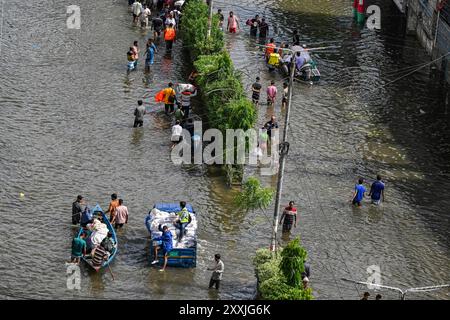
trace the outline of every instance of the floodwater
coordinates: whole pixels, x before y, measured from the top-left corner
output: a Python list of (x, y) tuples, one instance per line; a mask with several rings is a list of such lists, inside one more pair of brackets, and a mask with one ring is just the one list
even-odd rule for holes
[[(30, 4), (14, 0), (5, 3), (0, 64), (0, 104), (3, 115), (0, 119), (0, 209), (3, 219), (0, 229), (0, 296), (5, 298), (72, 299), (184, 299), (250, 299), (254, 297), (255, 281), (251, 259), (256, 249), (269, 246), (272, 211), (243, 213), (232, 209), (233, 194), (218, 171), (205, 167), (177, 167), (170, 160), (170, 121), (158, 112), (151, 113), (145, 120), (143, 129), (132, 129), (135, 101), (149, 92), (152, 96), (169, 81), (183, 81), (189, 71), (181, 54), (181, 43), (176, 44), (173, 59), (164, 59), (162, 49), (150, 76), (144, 75), (142, 60), (137, 71), (126, 76), (126, 51), (135, 39), (143, 47), (148, 35), (133, 26), (124, 1), (112, 1), (107, 5), (85, 0), (79, 1), (82, 22), (80, 31), (66, 28), (66, 0), (50, 5), (48, 1), (37, 0)], [(290, 237), (300, 234), (312, 267), (311, 284), (318, 299), (358, 299), (366, 288), (341, 281), (342, 277), (366, 281), (368, 266), (379, 266), (382, 284), (404, 288), (449, 283), (450, 266), (448, 196), (450, 166), (449, 117), (443, 91), (427, 67), (397, 81), (391, 82), (430, 60), (416, 40), (399, 36), (400, 28), (394, 23), (397, 14), (387, 2), (381, 2), (384, 28), (377, 32), (354, 26), (349, 1), (247, 1), (214, 1), (226, 12), (233, 10), (239, 15), (242, 24), (255, 13), (266, 16), (276, 31), (277, 39), (289, 38), (293, 28), (299, 28), (302, 40), (312, 46), (336, 46), (315, 54), (323, 79), (316, 87), (296, 83), (289, 135), (290, 148), (282, 201), (296, 200), (300, 214), (298, 227)], [(90, 204), (98, 203), (106, 208), (111, 192), (117, 192), (129, 208), (131, 221), (119, 234), (119, 252), (112, 266), (115, 281), (109, 273), (92, 274), (82, 265), (80, 290), (68, 290), (65, 260), (69, 259), (71, 238), (76, 232), (70, 225), (71, 203), (78, 194), (83, 194)], [(197, 268), (191, 270), (169, 269), (163, 274), (149, 266), (147, 231), (142, 223), (146, 213), (156, 201), (191, 201), (199, 214), (199, 247)], [(266, 83), (275, 78), (281, 87), (282, 78), (268, 74), (255, 42), (243, 32), (234, 37), (227, 37), (227, 46), (248, 88), (257, 73)], [(360, 175), (370, 181), (380, 172), (387, 182), (387, 202), (378, 208), (365, 204), (362, 209), (354, 209), (348, 204), (354, 182)], [(225, 264), (223, 287), (218, 293), (206, 289), (210, 274), (206, 269), (215, 253), (221, 253)], [(280, 119), (284, 114), (278, 103), (273, 111), (260, 106), (259, 125), (274, 112)], [(410, 294), (412, 298), (449, 299), (449, 290), (425, 294)], [(266, 185), (276, 186), (276, 177), (260, 177)], [(381, 291), (386, 298), (399, 298), (396, 294)], [(257, 174), (258, 170), (248, 167), (247, 174)]]

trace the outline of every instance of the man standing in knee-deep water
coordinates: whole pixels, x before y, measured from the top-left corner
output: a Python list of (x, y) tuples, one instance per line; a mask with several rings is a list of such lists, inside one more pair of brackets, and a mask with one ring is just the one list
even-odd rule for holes
[(159, 40), (163, 29), (164, 21), (159, 17), (157, 16), (152, 19), (153, 34), (155, 35), (153, 37), (155, 41)]
[(255, 106), (258, 107), (259, 103), (260, 95), (262, 87), (262, 86), (260, 83), (260, 77), (256, 77), (256, 81), (252, 86), (252, 101)]
[(164, 39), (166, 43), (166, 49), (167, 53), (171, 53), (172, 52), (173, 44), (176, 40), (176, 32), (172, 23), (170, 23), (164, 32)]
[(139, 0), (137, 0), (132, 4), (133, 20), (133, 24), (137, 24), (142, 13), (143, 8), (142, 5)]
[(137, 106), (134, 112), (135, 118), (135, 119), (133, 127), (135, 128), (143, 126), (144, 116), (146, 113), (145, 107), (143, 106), (143, 102), (144, 101), (140, 100), (138, 102), (138, 108)]
[(377, 179), (372, 185), (369, 194), (370, 195), (372, 204), (378, 205), (383, 201), (385, 201), (385, 193), (384, 195), (385, 184), (383, 183), (381, 175), (377, 175)]
[(117, 208), (115, 210), (115, 214), (112, 221), (111, 220), (111, 224), (113, 224), (115, 229), (119, 229), (123, 227), (123, 225), (128, 223), (128, 218), (129, 216), (127, 207), (123, 205), (123, 199), (119, 199), (119, 204)]
[(72, 224), (74, 225), (78, 225), (80, 222), (81, 218), (82, 210), (81, 206), (83, 198), (81, 195), (78, 195), (76, 200), (72, 205)]
[(275, 81), (272, 80), (266, 91), (267, 95), (267, 104), (270, 106), (274, 106), (277, 94), (277, 89), (275, 85)]
[(352, 199), (352, 204), (358, 207), (361, 207), (362, 205), (362, 201), (365, 195), (366, 190), (363, 184), (364, 183), (364, 179), (359, 177), (358, 184), (355, 185), (354, 193)]
[(240, 30), (239, 21), (236, 16), (235, 16), (233, 12), (230, 12), (229, 18), (228, 19), (227, 30), (231, 33), (237, 33), (238, 30)]
[(216, 254), (215, 257), (215, 266), (211, 267), (212, 268), (207, 268), (207, 270), (213, 271), (210, 281), (209, 285), (209, 289), (211, 289), (215, 284), (215, 288), (218, 290), (220, 286), (220, 282), (221, 282), (224, 269), (224, 263), (222, 262), (220, 254)]
[(266, 18), (262, 18), (261, 23), (259, 25), (259, 37), (263, 39), (268, 37), (269, 32), (269, 26), (265, 19)]
[(134, 69), (138, 68), (137, 67), (137, 65), (139, 57), (139, 51), (140, 53), (138, 41), (134, 41), (132, 48), (132, 50), (134, 54)]
[(157, 49), (152, 39), (150, 39), (147, 41), (146, 48), (146, 53), (145, 68), (145, 72), (150, 72), (150, 68), (154, 63), (154, 58), (157, 51)]
[(105, 214), (109, 213), (110, 215), (109, 220), (112, 221), (115, 214), (115, 209), (119, 206), (118, 197), (116, 193), (112, 193), (114, 194), (111, 194), (111, 199), (108, 210), (105, 213)]
[(174, 111), (174, 107), (176, 100), (176, 92), (173, 88), (173, 84), (171, 81), (168, 85), (168, 87), (163, 90), (164, 94), (165, 112), (166, 115), (173, 113), (175, 110)]
[(285, 208), (281, 217), (279, 224), (283, 224), (283, 232), (290, 232), (293, 224), (296, 229), (297, 225), (297, 210), (294, 206), (294, 201), (290, 201), (288, 207)]

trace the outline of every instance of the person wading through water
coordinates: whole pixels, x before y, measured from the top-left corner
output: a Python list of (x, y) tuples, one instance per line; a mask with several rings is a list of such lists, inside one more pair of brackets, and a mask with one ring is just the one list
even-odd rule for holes
[(146, 47), (147, 45), (146, 53), (145, 68), (145, 72), (150, 72), (150, 68), (154, 63), (154, 59), (156, 52), (157, 54), (157, 49), (152, 39), (149, 39), (147, 42)]
[(118, 197), (116, 193), (113, 193), (111, 196), (111, 202), (110, 202), (108, 210), (105, 213), (105, 214), (110, 213), (110, 217), (109, 219), (111, 222), (113, 218), (115, 213), (115, 207), (116, 209), (119, 205)]
[(176, 40), (176, 32), (172, 23), (168, 25), (164, 32), (164, 39), (166, 43), (166, 52), (169, 54), (171, 54), (173, 46), (173, 44)]
[(73, 225), (77, 225), (80, 223), (82, 211), (82, 206), (81, 208), (83, 197), (80, 195), (78, 195), (76, 200), (72, 205), (72, 223)]
[(174, 107), (176, 100), (176, 92), (173, 88), (173, 84), (171, 81), (168, 85), (168, 87), (163, 90), (164, 94), (165, 114), (167, 115), (171, 114), (175, 111)]
[(144, 101), (140, 100), (138, 102), (138, 108), (137, 106), (134, 112), (135, 119), (133, 127), (135, 128), (144, 126), (143, 125), (144, 120), (144, 116), (146, 113), (145, 107), (143, 106), (143, 102)]
[(290, 201), (289, 204), (284, 210), (279, 223), (281, 225), (283, 222), (283, 232), (290, 232), (293, 224), (296, 229), (297, 225), (297, 210), (294, 206), (294, 201)]
[(215, 285), (216, 290), (218, 290), (220, 286), (220, 282), (221, 282), (224, 270), (224, 264), (221, 259), (221, 255), (216, 253), (215, 258), (215, 265), (212, 267), (206, 269), (213, 272), (210, 281), (209, 285), (209, 289), (210, 289)]
[(253, 83), (252, 88), (252, 100), (255, 107), (258, 107), (259, 103), (262, 86), (260, 83), (260, 77), (257, 77), (255, 83)]

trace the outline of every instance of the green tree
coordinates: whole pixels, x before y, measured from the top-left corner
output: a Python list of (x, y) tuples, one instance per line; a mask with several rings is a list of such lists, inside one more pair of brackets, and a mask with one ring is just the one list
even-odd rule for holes
[(244, 210), (248, 212), (249, 211), (259, 209), (263, 210), (267, 209), (270, 205), (273, 199), (274, 191), (272, 188), (265, 188), (261, 187), (260, 181), (254, 177), (250, 177), (242, 186), (242, 192), (237, 195), (234, 200), (237, 207)]
[(297, 238), (288, 243), (288, 245), (281, 251), (281, 256), (280, 269), (286, 279), (288, 285), (292, 287), (299, 288), (302, 284), (302, 279), (301, 275), (304, 271), (304, 261), (306, 260), (307, 254), (306, 250), (301, 246), (300, 242), (300, 238)]

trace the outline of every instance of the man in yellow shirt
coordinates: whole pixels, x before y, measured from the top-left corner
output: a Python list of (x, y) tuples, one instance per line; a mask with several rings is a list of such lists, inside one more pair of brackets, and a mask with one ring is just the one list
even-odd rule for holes
[(178, 238), (178, 242), (180, 242), (186, 231), (186, 227), (191, 221), (190, 213), (186, 207), (186, 202), (181, 200), (180, 205), (181, 210), (177, 213), (177, 218), (175, 222), (175, 227), (181, 230)]
[(176, 100), (176, 93), (174, 89), (173, 88), (173, 83), (169, 83), (167, 89), (166, 87), (163, 91), (164, 93), (165, 113), (167, 115), (175, 111), (174, 107)]

